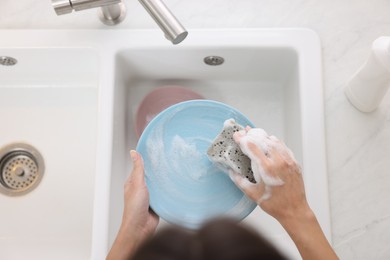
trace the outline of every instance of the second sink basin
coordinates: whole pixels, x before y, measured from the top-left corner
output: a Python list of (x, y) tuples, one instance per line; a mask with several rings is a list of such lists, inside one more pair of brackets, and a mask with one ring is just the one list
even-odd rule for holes
[[(20, 155), (10, 164), (2, 157), (3, 166), (7, 166), (8, 170), (1, 167), (2, 179), (6, 180), (5, 172), (10, 172), (12, 176), (18, 168), (25, 170), (13, 179), (27, 180), (21, 176), (25, 173), (30, 180), (32, 171), (43, 173), (41, 181), (33, 191), (19, 196), (10, 196), (0, 193), (1, 222), (0, 227), (0, 254), (2, 259), (89, 259), (92, 245), (92, 229), (97, 137), (98, 99), (99, 84), (98, 79), (98, 55), (96, 51), (84, 48), (48, 48), (43, 46), (39, 48), (0, 48), (0, 53), (17, 59), (18, 63), (13, 66), (0, 66), (0, 117), (2, 121), (0, 132), (0, 148), (7, 154), (9, 145), (24, 143), (33, 146), (43, 157), (44, 166), (39, 164), (37, 169), (33, 162), (25, 163), (26, 156)], [(21, 180), (19, 185), (15, 183), (17, 189), (23, 184)], [(38, 158), (31, 157), (33, 161)]]

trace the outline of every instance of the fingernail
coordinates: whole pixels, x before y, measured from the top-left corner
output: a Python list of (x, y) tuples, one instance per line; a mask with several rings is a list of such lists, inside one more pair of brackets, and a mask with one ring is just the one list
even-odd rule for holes
[(138, 155), (136, 151), (135, 150), (131, 150), (130, 152), (130, 156), (134, 162), (135, 161), (138, 160)]

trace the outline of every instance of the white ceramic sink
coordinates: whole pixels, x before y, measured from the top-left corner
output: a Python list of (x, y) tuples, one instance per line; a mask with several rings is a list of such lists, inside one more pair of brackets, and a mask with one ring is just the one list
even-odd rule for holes
[[(136, 147), (137, 139), (134, 129), (135, 112), (143, 97), (154, 88), (165, 85), (181, 85), (202, 94), (205, 98), (223, 102), (239, 109), (258, 126), (284, 140), (302, 164), (308, 200), (316, 214), (328, 238), (331, 238), (328, 198), (324, 130), (320, 43), (315, 33), (304, 29), (260, 30), (191, 31), (189, 36), (181, 45), (173, 46), (156, 31), (1, 31), (0, 55), (16, 56), (17, 51), (28, 52), (35, 57), (39, 51), (51, 51), (57, 55), (47, 59), (48, 64), (55, 64), (48, 71), (38, 70), (43, 78), (53, 79), (57, 83), (37, 83), (46, 87), (31, 90), (28, 83), (17, 83), (21, 78), (10, 72), (11, 68), (0, 67), (0, 100), (4, 99), (2, 94), (14, 91), (6, 85), (20, 85), (15, 92), (20, 89), (30, 101), (31, 109), (37, 109), (42, 115), (58, 113), (47, 112), (48, 108), (43, 101), (47, 97), (60, 93), (62, 102), (54, 102), (53, 107), (75, 113), (67, 122), (55, 117), (46, 119), (56, 125), (62, 122), (61, 131), (53, 129), (48, 132), (36, 133), (36, 144), (48, 162), (51, 157), (58, 170), (53, 173), (53, 181), (60, 179), (62, 168), (77, 170), (78, 184), (89, 187), (89, 191), (67, 190), (68, 184), (61, 188), (45, 190), (43, 185), (49, 181), (50, 169), (38, 189), (18, 200), (32, 200), (34, 195), (40, 192), (47, 197), (63, 196), (66, 203), (75, 203), (66, 194), (83, 199), (86, 206), (73, 218), (74, 222), (62, 221), (70, 216), (59, 210), (55, 215), (45, 215), (46, 223), (56, 223), (64, 229), (69, 230), (78, 225), (80, 234), (85, 235), (85, 243), (67, 248), (74, 259), (103, 259), (112, 243), (120, 223), (123, 206), (123, 184), (132, 166), (129, 157), (129, 150)], [(257, 208), (244, 221), (270, 238), (293, 259), (298, 258), (298, 253), (289, 237), (277, 222)], [(15, 139), (32, 142), (29, 131), (16, 132), (17, 125), (9, 125), (6, 134), (0, 137), (0, 146)], [(9, 101), (1, 105), (1, 115), (18, 113), (22, 104)], [(203, 63), (203, 58), (210, 55), (217, 55), (226, 59), (222, 66), (208, 66)], [(74, 124), (79, 124), (80, 140), (72, 149), (67, 147), (73, 136)], [(58, 241), (66, 238), (68, 233), (58, 229), (50, 229)], [(11, 257), (16, 241), (8, 241), (0, 229), (1, 239), (7, 240), (6, 247)], [(81, 156), (85, 156), (92, 161), (96, 158), (96, 165), (87, 164), (81, 174), (78, 168), (80, 164), (86, 163)], [(84, 120), (75, 110), (89, 103)], [(75, 59), (74, 67), (67, 63), (59, 66), (58, 59)], [(47, 212), (51, 206), (38, 202), (41, 207), (38, 211)], [(46, 252), (55, 253), (62, 248), (46, 247)], [(8, 203), (13, 199), (0, 195), (0, 200)], [(69, 71), (69, 77), (61, 76), (63, 71)], [(20, 232), (21, 236), (34, 235), (27, 232)], [(40, 228), (49, 230), (48, 226), (41, 223)], [(93, 118), (97, 113), (98, 117), (97, 127)], [(22, 54), (18, 66), (23, 64), (24, 59)], [(45, 144), (51, 145), (52, 149), (45, 150)], [(3, 77), (10, 80), (4, 85)], [(31, 208), (23, 212), (28, 215)], [(72, 160), (65, 155), (76, 157)], [(98, 102), (94, 99), (98, 92)], [(61, 151), (58, 157), (56, 148)], [(69, 82), (70, 77), (76, 81)]]
[(9, 144), (22, 142), (33, 146), (43, 155), (45, 168), (42, 180), (36, 188), (26, 195), (11, 197), (0, 194), (1, 221), (0, 226), (0, 254), (2, 259), (85, 259), (89, 258), (92, 239), (93, 202), (95, 173), (98, 100), (98, 52), (88, 49), (71, 49), (29, 48), (0, 48), (0, 53), (16, 58), (19, 62), (14, 66), (0, 66), (0, 118), (2, 118), (0, 134), (0, 148)]
[[(131, 166), (128, 156), (129, 147), (135, 147), (138, 140), (134, 131), (135, 114), (139, 103), (146, 94), (155, 88), (166, 85), (180, 85), (191, 89), (201, 94), (206, 98), (223, 102), (237, 108), (250, 118), (256, 125), (283, 139), (292, 150), (303, 166), (308, 199), (316, 212), (326, 233), (330, 234), (326, 171), (325, 166), (324, 137), (320, 56), (319, 42), (315, 34), (306, 30), (223, 32), (207, 32), (196, 34), (193, 41), (189, 41), (177, 48), (155, 46), (129, 47), (117, 52), (115, 83), (115, 118), (110, 207), (110, 241), (113, 241), (120, 222), (122, 203), (116, 203), (122, 199), (121, 187)], [(296, 258), (298, 253), (288, 236), (278, 223), (258, 208), (244, 221), (265, 234), (282, 248), (287, 251), (291, 257)], [(220, 66), (208, 66), (203, 63), (203, 58), (210, 55), (222, 56), (226, 62)]]

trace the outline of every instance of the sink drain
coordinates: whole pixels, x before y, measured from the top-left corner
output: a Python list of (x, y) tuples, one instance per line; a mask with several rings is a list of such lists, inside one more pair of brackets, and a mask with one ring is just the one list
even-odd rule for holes
[(29, 145), (20, 143), (22, 144), (12, 144), (7, 146), (0, 150), (0, 192), (7, 195), (14, 196), (23, 195), (33, 190), (40, 182), (44, 172), (44, 163), (41, 154), (33, 147)]
[(17, 62), (17, 60), (15, 58), (6, 56), (0, 56), (0, 65), (8, 66), (12, 66), (16, 64)]
[(224, 58), (219, 56), (208, 56), (204, 58), (204, 63), (211, 66), (218, 66), (223, 64), (224, 62)]

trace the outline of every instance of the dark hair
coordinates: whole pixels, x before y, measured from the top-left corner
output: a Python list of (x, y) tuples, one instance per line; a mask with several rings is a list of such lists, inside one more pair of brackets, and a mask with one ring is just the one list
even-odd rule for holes
[(245, 227), (236, 223), (235, 221), (227, 219), (217, 219), (206, 224), (200, 229), (196, 231), (191, 231), (175, 227), (166, 229), (159, 232), (152, 238), (142, 245), (131, 259), (136, 260), (193, 260), (207, 259), (218, 260), (231, 260), (235, 259), (246, 260), (256, 260), (261, 259), (272, 260), (287, 259), (282, 255), (271, 244), (260, 235)]

